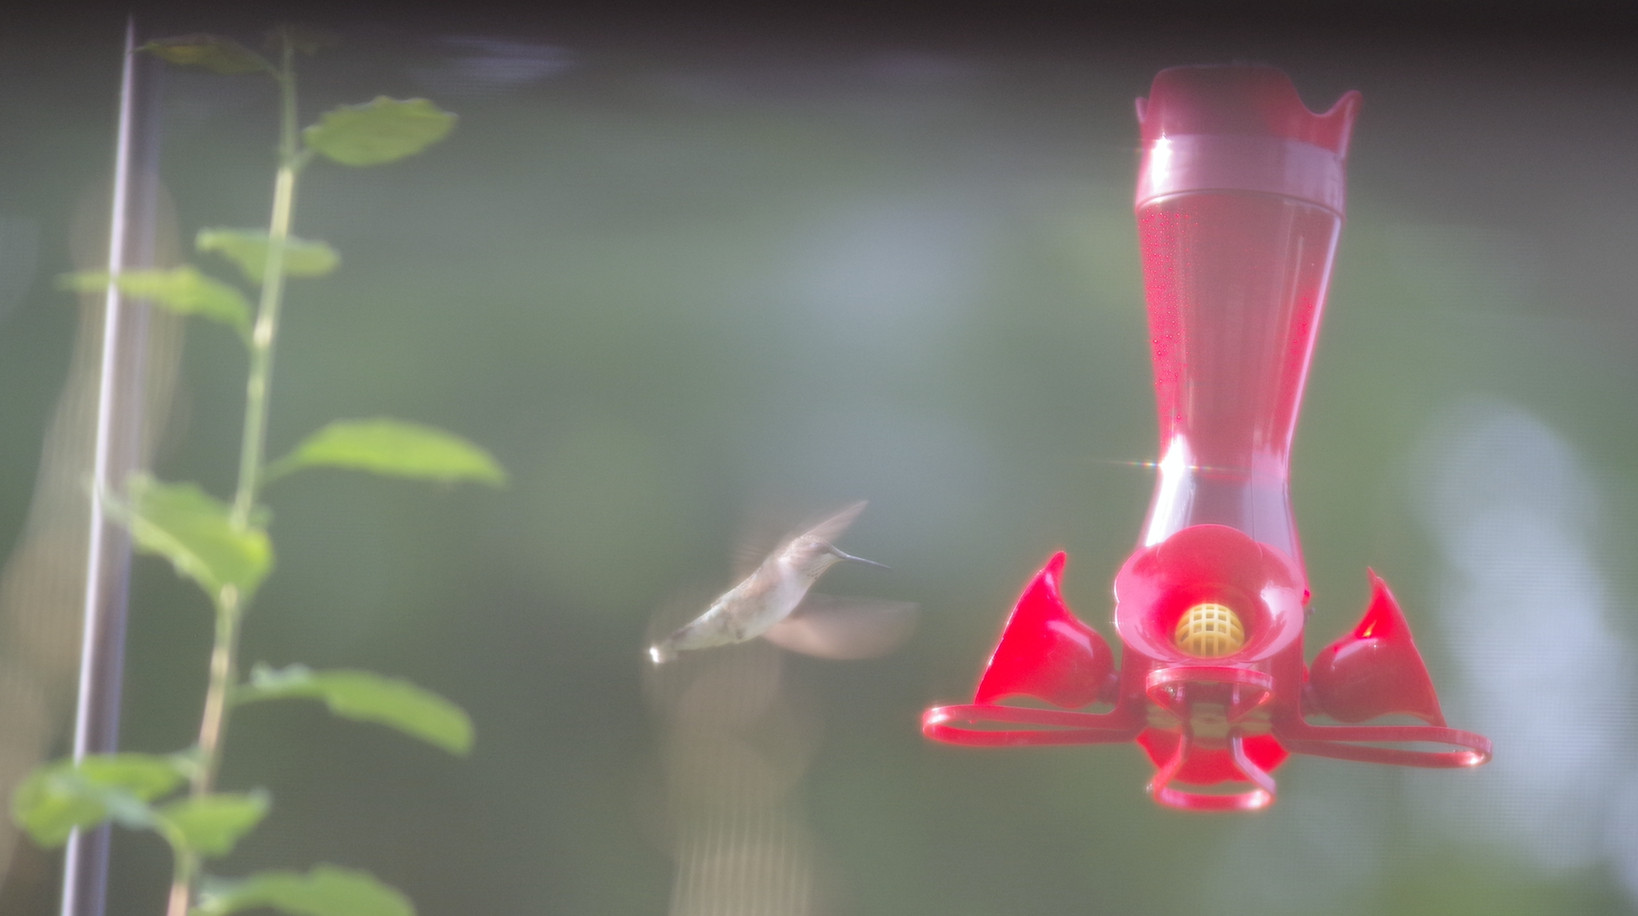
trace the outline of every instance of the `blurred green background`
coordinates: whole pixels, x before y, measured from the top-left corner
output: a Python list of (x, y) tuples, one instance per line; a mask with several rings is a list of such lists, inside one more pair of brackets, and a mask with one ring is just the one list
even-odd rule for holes
[[(410, 893), (424, 913), (1309, 913), (1622, 913), (1638, 908), (1638, 634), (1631, 603), (1638, 482), (1638, 246), (1638, 61), (1626, 22), (1487, 21), (1485, 7), (1444, 6), (1474, 28), (1438, 36), (1418, 25), (1126, 15), (1108, 23), (1078, 6), (1041, 4), (981, 16), (643, 19), (535, 11), (527, 20), (350, 18), (343, 47), (303, 65), (303, 117), (377, 95), (427, 95), (462, 117), (454, 135), (419, 158), (375, 171), (316, 164), (302, 185), (296, 231), (331, 242), (345, 259), (335, 277), (292, 284), (274, 383), (273, 451), (336, 416), (389, 415), (443, 425), (490, 447), (514, 476), (506, 491), (441, 490), (321, 472), (271, 490), (279, 564), (245, 631), (245, 661), (364, 667), (411, 678), (462, 703), (476, 719), (478, 747), (467, 761), (303, 707), (248, 709), (233, 721), (224, 784), (270, 788), (275, 812), (220, 872), (328, 861), (366, 868)], [(1142, 792), (1150, 770), (1136, 747), (982, 751), (932, 745), (917, 732), (923, 707), (967, 698), (1020, 587), (1054, 549), (1069, 550), (1069, 603), (1110, 637), (1108, 584), (1134, 543), (1152, 483), (1154, 420), (1131, 196), (1137, 153), (1132, 103), (1162, 66), (1248, 59), (1285, 67), (1312, 108), (1357, 88), (1366, 96), (1350, 157), (1349, 215), (1296, 444), (1294, 498), (1314, 595), (1310, 652), (1351, 627), (1365, 603), (1370, 564), (1404, 602), (1452, 723), (1491, 735), (1497, 759), (1477, 772), (1421, 772), (1298, 757), (1279, 770), (1280, 802), (1258, 816), (1196, 817), (1156, 808)], [(921, 602), (921, 628), (897, 655), (866, 662), (775, 661), (780, 696), (755, 727), (789, 730), (778, 809), (816, 883), (776, 911), (732, 900), (682, 907), (669, 720), (641, 653), (652, 615), (676, 594), (726, 588), (740, 533), (768, 513), (789, 523), (862, 497), (872, 504), (841, 545), (894, 570), (837, 569), (825, 590)], [(47, 424), (66, 376), (76, 313), (51, 280), (69, 268), (69, 215), (109, 167), (121, 18), (0, 35), (0, 551), (19, 541)], [(264, 223), (273, 137), (273, 93), (257, 82), (170, 71), (159, 89), (163, 172), (182, 230)], [(192, 740), (208, 642), (206, 607), (159, 562), (135, 565), (123, 745), (164, 752)], [(157, 472), (227, 493), (235, 466), (243, 368), (239, 350), (215, 328), (191, 327)], [(121, 834), (112, 882), (113, 913), (157, 913), (169, 867), (157, 842)], [(0, 900), (7, 913), (51, 913), (50, 860), (20, 853)], [(152, 19), (178, 30), (260, 28), (261, 23)]]

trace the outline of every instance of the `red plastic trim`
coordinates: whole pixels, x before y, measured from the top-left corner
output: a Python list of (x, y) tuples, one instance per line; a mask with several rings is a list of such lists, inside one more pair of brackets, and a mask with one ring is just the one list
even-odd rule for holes
[(1170, 783), (1187, 759), (1192, 744), (1186, 728), (1174, 753), (1166, 765), (1159, 770), (1149, 785), (1149, 790), (1157, 802), (1175, 808), (1197, 811), (1237, 811), (1258, 810), (1272, 805), (1276, 795), (1276, 784), (1271, 774), (1255, 764), (1245, 752), (1242, 734), (1236, 731), (1229, 736), (1231, 753), (1238, 769), (1254, 787), (1248, 791), (1233, 793), (1203, 793), (1175, 788)]
[[(1475, 733), (1447, 727), (1410, 725), (1404, 726), (1316, 726), (1301, 720), (1275, 724), (1274, 735), (1293, 753), (1336, 759), (1425, 768), (1463, 768), (1479, 766), (1491, 759), (1493, 747), (1490, 739)], [(1438, 751), (1378, 746), (1380, 743), (1414, 743), (1446, 745), (1454, 749)]]
[[(1121, 743), (1134, 739), (1144, 726), (1142, 720), (1122, 711), (1100, 714), (987, 704), (961, 704), (929, 708), (923, 715), (922, 732), (929, 738), (969, 746), (1022, 746)], [(1037, 726), (1032, 729), (999, 729), (976, 727), (986, 723)]]
[[(1232, 666), (1194, 665), (1179, 665), (1151, 670), (1144, 679), (1147, 698), (1175, 715), (1186, 716), (1186, 712), (1175, 708), (1175, 699), (1167, 688), (1193, 683), (1202, 684), (1220, 684), (1237, 688), (1230, 721), (1235, 721), (1272, 699), (1276, 687), (1274, 678), (1266, 672)], [(1257, 692), (1250, 702), (1241, 699), (1239, 688), (1251, 688)]]

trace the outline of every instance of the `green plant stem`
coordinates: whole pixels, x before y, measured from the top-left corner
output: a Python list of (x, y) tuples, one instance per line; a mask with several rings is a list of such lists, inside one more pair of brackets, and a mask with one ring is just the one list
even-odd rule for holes
[[(218, 595), (215, 638), (210, 659), (209, 681), (197, 744), (195, 767), (190, 776), (189, 792), (192, 797), (202, 797), (212, 792), (219, 765), (222, 739), (228, 719), (230, 693), (237, 679), (236, 660), (239, 626), (242, 610), (237, 589), (228, 586)], [(167, 916), (186, 916), (195, 894), (199, 870), (199, 857), (173, 841), (173, 878), (166, 910)]]
[[(275, 179), (268, 248), (256, 318), (251, 337), (239, 474), (229, 521), (240, 530), (249, 527), (257, 501), (263, 470), (274, 347), (283, 292), (285, 250), (292, 223), (297, 173), (303, 160), (298, 155), (296, 97), (291, 43), (284, 40), (280, 67), (274, 75), (279, 86), (281, 106), (278, 171)], [(216, 626), (209, 668), (209, 679), (198, 737), (196, 766), (190, 778), (190, 796), (199, 797), (212, 793), (220, 761), (222, 740), (227, 727), (231, 707), (230, 696), (237, 682), (237, 655), (241, 619), (246, 609), (238, 589), (228, 586), (215, 596)], [(166, 916), (185, 916), (194, 898), (199, 874), (198, 855), (178, 848)]]
[(184, 916), (188, 912), (193, 894), (199, 863), (198, 858), (194, 853), (178, 849), (173, 843), (174, 862), (173, 867), (173, 878), (168, 897), (166, 910), (167, 916)]
[(258, 493), (264, 457), (274, 343), (283, 291), (285, 249), (292, 223), (298, 158), (295, 84), (292, 63), (293, 51), (287, 40), (284, 45), (282, 64), (276, 76), (280, 87), (281, 105), (279, 158), (269, 230), (269, 243), (256, 321), (251, 336), (250, 357), (238, 484), (233, 504), (232, 521), (239, 528), (247, 525)]
[(221, 743), (226, 726), (230, 707), (229, 696), (237, 680), (236, 658), (239, 628), (242, 611), (237, 590), (227, 586), (218, 598), (216, 636), (210, 659), (209, 681), (197, 747), (196, 767), (190, 781), (190, 794), (197, 797), (209, 794), (213, 790), (216, 773), (219, 768)]

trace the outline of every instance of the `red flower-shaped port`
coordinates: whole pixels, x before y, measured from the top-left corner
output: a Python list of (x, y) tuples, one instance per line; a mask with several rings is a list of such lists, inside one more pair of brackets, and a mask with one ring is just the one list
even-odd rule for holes
[[(1252, 810), (1275, 800), (1274, 770), (1293, 753), (1423, 767), (1465, 767), (1485, 763), (1492, 751), (1487, 738), (1448, 727), (1406, 619), (1383, 580), (1371, 572), (1372, 597), (1360, 625), (1304, 665), (1303, 636), (1309, 593), (1289, 497), (1290, 447), (1343, 217), (1344, 159), (1359, 95), (1350, 92), (1322, 115), (1306, 110), (1284, 73), (1261, 66), (1163, 70), (1138, 108), (1144, 144), (1136, 204), (1150, 325), (1161, 452), (1156, 488), (1138, 545), (1116, 577), (1114, 623), (1123, 647), (1118, 667), (1108, 642), (1067, 608), (1059, 591), (1066, 555), (1057, 553), (1025, 588), (969, 704), (935, 707), (924, 714), (923, 732), (941, 741), (982, 746), (1137, 742), (1157, 767), (1149, 791), (1163, 805), (1192, 810)], [(1424, 724), (1359, 724), (1399, 715)], [(1322, 716), (1339, 724), (1315, 724), (1305, 716)]]

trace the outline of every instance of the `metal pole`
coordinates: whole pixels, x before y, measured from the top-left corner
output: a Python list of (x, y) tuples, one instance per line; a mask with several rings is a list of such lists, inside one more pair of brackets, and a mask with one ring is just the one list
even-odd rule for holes
[[(98, 387), (83, 616), (83, 632), (73, 748), (75, 758), (117, 749), (130, 552), (129, 535), (105, 519), (103, 492), (120, 487), (133, 468), (140, 438), (145, 310), (128, 305), (111, 283), (106, 296)], [(133, 142), (140, 129), (136, 122), (139, 81), (134, 20), (127, 20), (119, 102), (107, 269), (111, 275), (152, 259), (152, 233), (130, 230), (152, 220), (155, 189), (150, 162), (136, 162), (146, 151)], [(104, 916), (110, 836), (107, 825), (92, 831), (78, 831), (69, 839), (65, 858), (61, 916)]]

